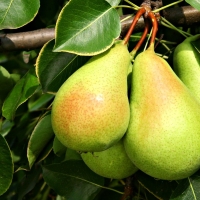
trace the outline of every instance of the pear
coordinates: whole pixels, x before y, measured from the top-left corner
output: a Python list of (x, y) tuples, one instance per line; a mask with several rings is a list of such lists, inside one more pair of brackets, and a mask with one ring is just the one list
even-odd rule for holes
[(131, 59), (131, 57), (127, 48), (123, 41), (117, 41), (110, 49), (100, 54), (93, 57), (83, 66), (68, 78), (60, 88), (55, 97), (52, 108), (52, 126), (56, 136), (60, 141), (63, 144), (67, 147), (76, 151), (87, 152), (103, 151), (113, 145), (121, 139), (126, 131), (127, 130), (130, 116), (130, 110), (127, 92), (127, 74)]
[(92, 152), (84, 153), (82, 153), (81, 156), (86, 165), (93, 171), (97, 174), (104, 177), (108, 178), (117, 179), (122, 179), (127, 177), (135, 173), (138, 169), (130, 160), (127, 155), (124, 148), (122, 139), (118, 142), (109, 148), (109, 149), (99, 152), (90, 153)]
[(162, 58), (156, 55), (154, 51), (154, 46), (152, 43), (148, 49), (137, 56), (134, 63), (132, 73), (132, 80), (130, 100), (130, 105), (131, 113), (129, 125), (127, 132), (124, 138), (124, 146), (128, 156), (131, 160), (140, 170), (153, 177), (165, 180), (176, 180), (185, 178), (191, 175), (200, 168), (200, 104), (189, 90), (176, 75), (166, 61)]
[(198, 38), (200, 42), (200, 34), (197, 35), (189, 37), (186, 39), (176, 47), (173, 56), (173, 68), (178, 77), (182, 80), (182, 81), (191, 91), (200, 102), (200, 88), (199, 90), (200, 82), (200, 54), (191, 43), (192, 42), (198, 40)]

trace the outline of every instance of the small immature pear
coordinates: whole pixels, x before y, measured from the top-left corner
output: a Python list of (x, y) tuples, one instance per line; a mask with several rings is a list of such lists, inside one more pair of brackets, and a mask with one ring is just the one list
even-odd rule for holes
[(71, 149), (83, 152), (89, 152), (102, 151), (113, 145), (121, 139), (126, 131), (128, 126), (130, 115), (130, 111), (127, 93), (127, 75), (131, 57), (127, 48), (123, 41), (118, 41), (108, 50), (91, 58), (88, 62), (69, 77), (56, 94), (52, 109), (52, 126), (56, 136), (64, 145)]
[(92, 153), (90, 152), (86, 153), (82, 153), (81, 156), (86, 165), (93, 171), (99, 175), (108, 178), (118, 179), (122, 179), (127, 177), (135, 173), (138, 169), (130, 160), (127, 155), (124, 148), (122, 140), (121, 140), (108, 149), (100, 152), (96, 152)]
[(185, 178), (196, 172), (200, 167), (200, 104), (189, 90), (176, 75), (166, 61), (154, 53), (154, 45), (150, 45), (148, 49), (137, 56), (133, 65), (130, 104), (131, 113), (129, 125), (127, 132), (124, 138), (124, 146), (128, 156), (131, 160), (140, 170), (153, 177), (166, 180), (176, 180)]
[(193, 41), (197, 41), (197, 39), (200, 43), (200, 34), (197, 35), (189, 37), (186, 39), (176, 47), (173, 56), (173, 68), (175, 72), (177, 75), (190, 90), (200, 102), (200, 54), (191, 43)]

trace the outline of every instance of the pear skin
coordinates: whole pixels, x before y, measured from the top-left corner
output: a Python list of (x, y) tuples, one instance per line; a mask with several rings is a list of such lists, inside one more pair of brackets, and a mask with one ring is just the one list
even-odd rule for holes
[(199, 40), (200, 42), (200, 34), (197, 35), (189, 37), (186, 39), (176, 47), (173, 56), (173, 68), (178, 77), (182, 80), (182, 81), (191, 91), (200, 102), (200, 91), (199, 87), (200, 83), (200, 54), (191, 43), (193, 41)]
[(130, 115), (130, 109), (127, 94), (127, 77), (128, 69), (130, 64), (131, 58), (126, 45), (124, 45), (123, 41), (117, 41), (110, 49), (103, 53), (92, 57), (88, 62), (69, 77), (56, 94), (52, 109), (52, 126), (56, 136), (64, 145), (71, 149), (83, 152), (89, 152), (102, 151), (113, 145), (121, 139), (126, 131), (128, 126)]
[(153, 177), (165, 180), (176, 180), (185, 178), (196, 172), (200, 167), (200, 104), (189, 90), (176, 75), (166, 61), (154, 53), (154, 45), (151, 45), (147, 50), (139, 54), (136, 58), (133, 66), (130, 105), (131, 113), (129, 126), (126, 134), (124, 138), (124, 146), (128, 156), (131, 160), (140, 170)]
[(86, 165), (93, 171), (97, 174), (104, 177), (108, 178), (117, 179), (122, 179), (127, 177), (130, 176), (135, 173), (138, 169), (131, 161), (128, 157), (125, 151), (122, 140), (116, 143), (116, 144), (105, 150), (104, 151), (91, 153), (91, 152), (86, 153), (82, 153), (81, 156)]

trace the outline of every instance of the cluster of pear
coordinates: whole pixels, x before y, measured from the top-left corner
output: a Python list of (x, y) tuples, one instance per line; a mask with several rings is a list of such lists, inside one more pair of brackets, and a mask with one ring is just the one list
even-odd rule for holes
[[(81, 152), (82, 159), (91, 170), (100, 175), (108, 178), (121, 179), (130, 176), (139, 169), (147, 174), (156, 178), (167, 180), (175, 180), (185, 178), (191, 175), (200, 168), (200, 99), (197, 98), (200, 93), (196, 88), (199, 80), (198, 76), (199, 72), (199, 57), (195, 57), (194, 51), (189, 38), (177, 47), (174, 54), (174, 66), (177, 76), (167, 62), (162, 58), (156, 55), (154, 51), (154, 43), (150, 43), (148, 49), (136, 56), (132, 69), (131, 80), (130, 97), (128, 97), (127, 76), (130, 69), (132, 57), (124, 40), (116, 41), (112, 47), (106, 51), (93, 57), (83, 66), (70, 76), (60, 88), (55, 97), (52, 108), (52, 126), (56, 136), (66, 147)], [(194, 69), (194, 74), (191, 73), (192, 69)]]

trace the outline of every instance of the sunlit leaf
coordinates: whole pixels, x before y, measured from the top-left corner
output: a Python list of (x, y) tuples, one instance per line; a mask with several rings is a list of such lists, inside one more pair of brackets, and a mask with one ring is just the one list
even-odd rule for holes
[(111, 47), (117, 37), (119, 37), (121, 29), (120, 20), (117, 10), (104, 0), (86, 0), (82, 1), (78, 0), (71, 0), (63, 9), (60, 14), (58, 20), (56, 27), (56, 41), (54, 51), (62, 51), (69, 52), (81, 55), (94, 55), (102, 52), (106, 50)]

